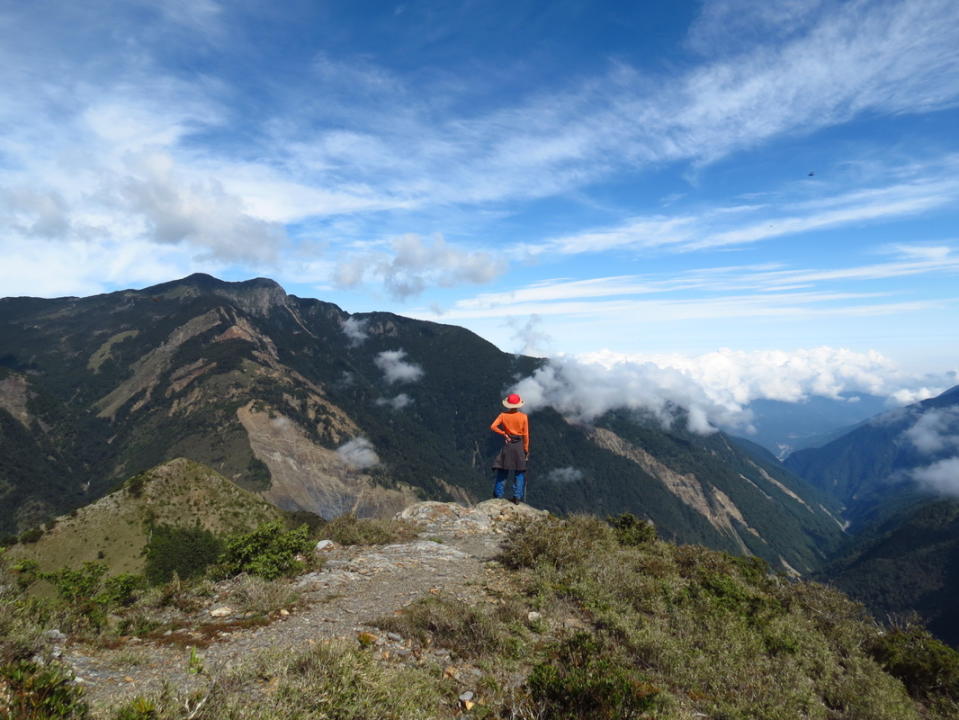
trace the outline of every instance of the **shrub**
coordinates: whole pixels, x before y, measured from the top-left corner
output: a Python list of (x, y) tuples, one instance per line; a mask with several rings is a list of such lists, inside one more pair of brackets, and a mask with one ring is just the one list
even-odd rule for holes
[(137, 697), (117, 709), (114, 713), (112, 720), (156, 720), (158, 711), (156, 703), (151, 700), (140, 697)]
[(401, 614), (378, 619), (375, 623), (379, 628), (396, 632), (408, 637), (416, 637), (421, 643), (434, 642), (454, 650), (463, 657), (475, 657), (487, 654), (507, 651), (518, 642), (515, 629), (506, 626), (511, 622), (517, 627), (522, 620), (523, 614), (519, 607), (510, 605), (493, 609), (473, 607), (453, 598), (429, 597), (406, 606)]
[(302, 563), (297, 560), (297, 556), (310, 550), (312, 544), (308, 535), (308, 528), (304, 525), (287, 532), (279, 521), (261, 524), (253, 532), (234, 535), (228, 538), (219, 569), (222, 574), (230, 576), (246, 573), (269, 579), (273, 579), (285, 575), (292, 575), (302, 569)]
[(82, 689), (73, 684), (71, 674), (59, 664), (41, 665), (27, 661), (18, 661), (0, 667), (0, 717), (15, 718), (19, 720), (83, 720), (89, 716)]
[(869, 648), (870, 655), (888, 672), (903, 682), (911, 696), (920, 699), (943, 697), (959, 702), (959, 652), (941, 642), (919, 625), (902, 629), (894, 629), (877, 638)]
[(534, 567), (539, 564), (546, 564), (561, 569), (582, 565), (597, 554), (610, 551), (617, 545), (613, 529), (607, 524), (595, 517), (583, 515), (575, 515), (563, 520), (550, 516), (543, 520), (516, 526), (508, 534), (504, 541), (498, 560), (510, 568)]
[(143, 492), (146, 480), (145, 474), (141, 473), (128, 479), (123, 485), (123, 486), (133, 498), (140, 498)]
[(620, 545), (627, 546), (636, 546), (656, 540), (656, 530), (652, 523), (646, 520), (642, 520), (630, 513), (624, 513), (616, 517), (610, 517), (606, 520), (614, 529), (616, 538)]
[(629, 662), (597, 638), (585, 633), (578, 633), (561, 645), (551, 660), (535, 666), (527, 681), (532, 698), (540, 705), (541, 715), (545, 720), (618, 720), (637, 717), (653, 706), (660, 689), (648, 683), (630, 666)]
[(408, 541), (417, 536), (417, 528), (410, 522), (399, 520), (361, 519), (352, 514), (346, 514), (332, 520), (319, 529), (318, 537), (332, 540), (342, 545), (372, 545), (387, 544)]
[(19, 588), (23, 590), (37, 580), (39, 572), (39, 566), (37, 562), (29, 559), (25, 559), (13, 565), (10, 569), (16, 573), (16, 581)]
[(69, 603), (79, 603), (93, 600), (94, 596), (99, 592), (102, 579), (107, 570), (106, 565), (101, 563), (87, 562), (79, 569), (64, 568), (57, 572), (51, 573), (42, 573), (41, 577), (53, 583), (58, 596), (63, 600)]
[(116, 606), (128, 606), (135, 602), (137, 591), (143, 588), (145, 584), (145, 580), (143, 576), (125, 573), (107, 579), (103, 584), (103, 591), (96, 597), (103, 603)]
[(201, 576), (211, 564), (215, 563), (223, 550), (223, 543), (210, 532), (202, 528), (180, 528), (168, 525), (158, 525), (153, 527), (146, 549), (145, 577), (151, 585), (159, 585), (170, 581), (175, 574), (184, 579)]
[(44, 530), (40, 527), (35, 527), (24, 532), (19, 536), (19, 541), (24, 544), (30, 544), (38, 542), (44, 534)]

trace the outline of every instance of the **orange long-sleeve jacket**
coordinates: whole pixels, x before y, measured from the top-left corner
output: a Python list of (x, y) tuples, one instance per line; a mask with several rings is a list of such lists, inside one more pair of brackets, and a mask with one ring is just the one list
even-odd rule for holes
[(527, 415), (518, 411), (500, 413), (490, 427), (492, 431), (504, 436), (521, 436), (523, 439), (524, 452), (529, 453), (530, 437), (528, 419)]

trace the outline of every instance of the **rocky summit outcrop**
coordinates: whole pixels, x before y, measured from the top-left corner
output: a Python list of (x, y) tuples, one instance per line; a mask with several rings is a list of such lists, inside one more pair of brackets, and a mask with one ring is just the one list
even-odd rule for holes
[(422, 528), (422, 533), (456, 537), (485, 534), (501, 534), (520, 522), (541, 519), (549, 514), (544, 510), (539, 510), (524, 503), (515, 504), (499, 498), (482, 502), (472, 508), (457, 504), (431, 501), (415, 503), (397, 514), (397, 519), (412, 522)]

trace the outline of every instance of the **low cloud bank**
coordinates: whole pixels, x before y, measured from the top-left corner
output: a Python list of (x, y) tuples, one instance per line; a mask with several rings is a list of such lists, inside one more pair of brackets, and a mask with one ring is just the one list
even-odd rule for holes
[(371, 442), (365, 437), (359, 436), (347, 442), (336, 450), (337, 454), (345, 464), (354, 469), (363, 470), (374, 466), (379, 463), (379, 458)]
[(922, 414), (913, 426), (903, 433), (919, 452), (926, 454), (934, 454), (953, 449), (959, 449), (959, 406), (950, 408), (929, 410)]
[(403, 360), (407, 354), (403, 349), (380, 352), (374, 360), (377, 367), (383, 372), (385, 381), (390, 384), (416, 382), (423, 376), (424, 372), (420, 366)]
[(531, 410), (548, 406), (576, 420), (588, 422), (612, 409), (631, 409), (649, 412), (667, 427), (675, 421), (677, 407), (685, 409), (687, 429), (705, 435), (719, 427), (748, 432), (752, 430), (749, 403), (760, 398), (798, 403), (812, 396), (840, 398), (849, 393), (865, 393), (889, 398), (891, 403), (913, 402), (937, 395), (957, 381), (953, 373), (937, 378), (917, 378), (903, 373), (891, 360), (876, 352), (860, 353), (838, 348), (822, 347), (792, 351), (742, 351), (722, 350), (697, 356), (669, 355), (628, 355), (609, 352), (557, 357), (514, 386)]

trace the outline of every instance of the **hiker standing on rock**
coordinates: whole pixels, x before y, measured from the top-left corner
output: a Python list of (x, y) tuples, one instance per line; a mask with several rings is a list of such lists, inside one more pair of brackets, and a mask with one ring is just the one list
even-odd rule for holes
[(514, 471), (514, 485), (512, 502), (516, 504), (525, 498), (525, 477), (529, 452), (530, 439), (528, 417), (517, 409), (525, 405), (518, 394), (512, 393), (501, 402), (507, 410), (499, 414), (491, 426), (491, 430), (503, 436), (504, 445), (493, 462), (493, 469), (497, 472), (494, 487), (494, 498), (503, 498), (505, 483), (509, 471)]

